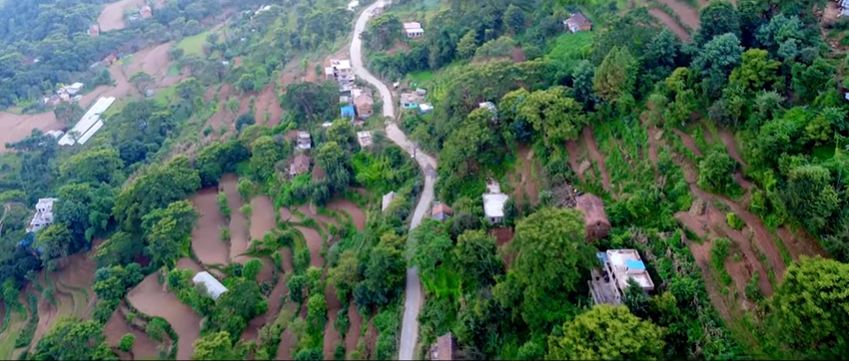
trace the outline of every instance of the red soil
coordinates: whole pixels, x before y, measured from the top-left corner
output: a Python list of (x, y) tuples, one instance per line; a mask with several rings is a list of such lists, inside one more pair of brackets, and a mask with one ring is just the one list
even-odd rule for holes
[(105, 326), (104, 331), (107, 343), (113, 347), (117, 347), (122, 337), (126, 334), (131, 334), (136, 337), (131, 353), (132, 359), (158, 359), (157, 343), (153, 340), (143, 331), (137, 328), (131, 327), (127, 322), (124, 315), (120, 310), (116, 310), (111, 317)]
[(144, 0), (120, 0), (106, 5), (98, 17), (97, 22), (100, 26), (101, 31), (106, 32), (106, 31), (119, 30), (125, 28), (126, 24), (124, 22), (123, 15), (125, 10), (136, 8), (144, 4)]
[(291, 353), (293, 348), (297, 340), (291, 330), (287, 327), (284, 331), (281, 336), (281, 340), (278, 346), (277, 354), (276, 355), (276, 359), (281, 360), (292, 360)]
[(248, 222), (245, 216), (239, 210), (242, 205), (242, 198), (238, 191), (237, 186), (238, 181), (236, 175), (232, 174), (225, 174), (220, 181), (220, 187), (222, 187), (228, 198), (228, 204), (231, 210), (230, 229), (230, 250), (229, 254), (232, 262), (244, 263), (249, 258), (241, 254), (247, 250), (249, 245)]
[(54, 286), (54, 297), (56, 305), (52, 305), (46, 298), (41, 297), (38, 304), (39, 319), (31, 345), (35, 345), (48, 330), (62, 317), (73, 316), (83, 319), (89, 318), (93, 309), (96, 300), (92, 288), (94, 281), (94, 273), (96, 266), (94, 259), (87, 254), (78, 253), (62, 260), (58, 270), (50, 273), (42, 272), (40, 277), (42, 286), (46, 284), (48, 278)]
[(281, 262), (283, 270), (286, 274), (291, 274), (293, 271), (293, 258), (292, 253), (290, 248), (286, 247), (279, 250), (281, 257)]
[(303, 235), (310, 252), (310, 265), (314, 267), (321, 268), (324, 261), (320, 253), (321, 251), (323, 241), (319, 233), (315, 229), (299, 226), (294, 227)]
[(325, 297), (327, 304), (327, 321), (324, 333), (324, 345), (323, 349), (324, 357), (327, 360), (333, 359), (334, 352), (341, 339), (339, 332), (335, 327), (335, 323), (338, 313), (341, 308), (341, 304), (337, 297), (334, 287), (328, 284), (325, 289)]
[(229, 247), (225, 242), (220, 239), (220, 228), (228, 225), (226, 220), (219, 210), (217, 198), (219, 190), (215, 187), (210, 187), (201, 190), (190, 199), (199, 214), (197, 223), (192, 232), (192, 248), (194, 253), (202, 263), (207, 265), (218, 264), (227, 264), (229, 260)]
[(780, 227), (777, 233), (780, 239), (781, 239), (791, 255), (792, 259), (796, 262), (802, 255), (809, 256), (819, 255), (825, 257), (827, 257), (826, 252), (821, 247), (819, 243), (812, 236), (801, 230), (793, 231), (786, 227)]
[(682, 23), (683, 23), (691, 29), (695, 30), (700, 27), (700, 22), (698, 10), (679, 0), (659, 0), (660, 2), (665, 4), (674, 11)]
[(266, 233), (272, 230), (276, 224), (274, 209), (271, 199), (267, 196), (261, 195), (252, 198), (250, 203), (252, 211), (250, 225), (250, 240), (262, 240)]
[(674, 33), (682, 42), (691, 42), (691, 37), (687, 30), (680, 25), (678, 23), (675, 19), (664, 11), (658, 8), (653, 8), (649, 9), (650, 16), (652, 16)]
[(373, 356), (369, 358), (371, 358), (375, 355), (376, 347), (376, 343), (378, 335), (378, 332), (374, 324), (374, 320), (372, 317), (369, 321), (365, 336), (365, 341), (366, 355)]
[(169, 42), (146, 48), (133, 54), (131, 59), (131, 63), (126, 66), (123, 73), (129, 78), (139, 72), (144, 72), (148, 74), (155, 80), (157, 88), (163, 88), (175, 84), (181, 80), (182, 76), (172, 76), (168, 74), (171, 61), (168, 52), (173, 47), (173, 42)]
[(203, 271), (204, 269), (193, 260), (189, 258), (184, 257), (184, 258), (179, 259), (176, 264), (176, 268), (186, 269), (190, 270), (196, 273), (199, 272)]
[(605, 190), (609, 192), (612, 191), (610, 177), (606, 169), (604, 156), (600, 152), (595, 140), (591, 127), (585, 127), (582, 133), (582, 137), (589, 152), (590, 157), (594, 160), (601, 174), (602, 180), (602, 184)]
[(527, 201), (530, 205), (535, 205), (539, 203), (539, 190), (541, 186), (538, 177), (533, 176), (540, 173), (540, 169), (539, 165), (534, 159), (534, 154), (533, 150), (523, 145), (519, 147), (517, 155), (522, 165), (520, 169), (516, 169), (517, 173), (513, 174), (511, 180), (514, 185), (514, 189), (513, 196), (517, 204), (521, 204)]
[(256, 107), (255, 118), (256, 124), (262, 124), (268, 126), (277, 126), (280, 122), (283, 111), (280, 105), (279, 99), (277, 95), (275, 84), (271, 83), (263, 89), (256, 99)]
[(177, 358), (183, 360), (190, 359), (193, 353), (193, 343), (199, 336), (201, 318), (188, 306), (180, 302), (175, 295), (165, 290), (165, 286), (157, 283), (157, 273), (146, 276), (143, 282), (129, 292), (127, 299), (136, 309), (145, 314), (164, 318), (174, 329), (179, 337)]
[(703, 156), (701, 151), (696, 144), (694, 139), (688, 134), (677, 129), (674, 129), (674, 131), (679, 137), (685, 147), (692, 152), (695, 156), (699, 157)]
[(348, 317), (350, 322), (348, 331), (347, 329), (345, 340), (346, 354), (350, 355), (351, 352), (355, 350), (358, 344), (362, 325), (362, 318), (357, 310), (356, 306), (353, 301), (349, 303), (348, 312)]
[(738, 149), (736, 139), (734, 135), (730, 130), (724, 129), (720, 129), (718, 132), (720, 139), (724, 145), (730, 157), (745, 167), (746, 165)]
[(360, 231), (364, 230), (366, 221), (366, 215), (357, 205), (350, 201), (345, 199), (336, 199), (328, 204), (327, 208), (338, 211), (343, 212), (351, 216), (354, 226), (355, 224), (356, 229)]
[(577, 141), (573, 140), (566, 141), (566, 146), (569, 158), (569, 162), (570, 166), (573, 171), (582, 182), (584, 177), (579, 165), (579, 159), (580, 149)]
[(44, 131), (64, 129), (66, 125), (58, 121), (55, 117), (54, 113), (52, 111), (36, 114), (21, 115), (7, 112), (0, 112), (0, 129), (4, 129), (0, 134), (0, 153), (7, 152), (6, 143), (13, 143), (22, 140), (31, 134), (32, 130), (37, 129)]

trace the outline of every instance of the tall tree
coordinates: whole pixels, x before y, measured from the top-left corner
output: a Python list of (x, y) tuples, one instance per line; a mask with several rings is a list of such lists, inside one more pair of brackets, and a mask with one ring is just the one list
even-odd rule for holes
[(636, 81), (637, 63), (635, 59), (627, 48), (621, 47), (613, 47), (604, 59), (596, 72), (593, 84), (593, 88), (600, 98), (607, 102), (614, 103), (622, 97), (632, 95)]
[(715, 37), (723, 34), (730, 33), (739, 38), (741, 34), (740, 16), (735, 7), (728, 1), (723, 0), (719, 1), (714, 1), (700, 11), (700, 27), (694, 39), (698, 44), (704, 44), (710, 41)]
[(70, 318), (60, 320), (38, 343), (32, 355), (34, 360), (83, 360), (106, 359), (117, 359), (105, 342), (105, 338), (103, 334), (103, 326), (91, 320), (84, 321)]
[(692, 62), (692, 67), (702, 75), (702, 85), (704, 94), (710, 97), (716, 98), (721, 90), (725, 85), (730, 73), (741, 61), (742, 49), (738, 37), (732, 33), (727, 33), (715, 37), (704, 45), (701, 51)]
[(803, 257), (799, 262), (788, 267), (782, 282), (769, 302), (770, 313), (769, 318), (771, 326), (767, 328), (776, 341), (787, 347), (789, 354), (783, 357), (807, 359), (833, 359), (840, 358), (849, 353), (849, 339), (845, 331), (845, 325), (849, 324), (849, 297), (845, 285), (849, 284), (849, 265), (828, 259)]
[(663, 329), (648, 321), (644, 321), (631, 314), (624, 306), (597, 305), (578, 316), (574, 320), (564, 323), (562, 329), (562, 335), (553, 335), (549, 337), (549, 349), (545, 359), (551, 360), (582, 359), (608, 360), (629, 359), (659, 359), (663, 354), (664, 343), (663, 338)]
[(515, 253), (515, 258), (507, 274), (507, 278), (496, 285), (493, 293), (503, 307), (510, 309), (534, 330), (543, 330), (566, 319), (577, 311), (569, 301), (569, 296), (575, 294), (582, 286), (582, 280), (587, 279), (594, 255), (592, 247), (588, 246), (584, 238), (584, 222), (582, 214), (575, 210), (543, 208), (517, 223), (515, 237), (510, 246), (510, 251)]

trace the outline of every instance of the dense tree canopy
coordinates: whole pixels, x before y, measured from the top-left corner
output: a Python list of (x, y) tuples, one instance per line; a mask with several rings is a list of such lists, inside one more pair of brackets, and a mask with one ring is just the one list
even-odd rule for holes
[(650, 322), (641, 320), (632, 314), (624, 306), (597, 305), (589, 310), (577, 316), (574, 320), (566, 322), (562, 328), (562, 336), (556, 335), (549, 338), (549, 349), (546, 359), (559, 360), (595, 359), (601, 360), (636, 359), (656, 359), (661, 358), (664, 346), (662, 338), (663, 330)]

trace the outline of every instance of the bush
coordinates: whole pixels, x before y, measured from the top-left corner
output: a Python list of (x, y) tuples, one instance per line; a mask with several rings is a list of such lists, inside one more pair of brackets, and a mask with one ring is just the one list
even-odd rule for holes
[(231, 210), (228, 203), (228, 199), (226, 193), (221, 190), (218, 194), (217, 199), (219, 210), (225, 218), (230, 219), (231, 214)]
[(166, 320), (160, 317), (153, 317), (148, 323), (145, 330), (148, 336), (149, 336), (156, 341), (160, 342), (163, 341), (165, 336), (168, 335), (168, 330), (170, 326)]
[(734, 213), (730, 212), (726, 214), (726, 216), (727, 224), (733, 229), (738, 230), (742, 230), (745, 225), (746, 225), (744, 221), (738, 216)]
[(132, 334), (127, 334), (123, 335), (119, 342), (118, 346), (122, 351), (126, 352), (130, 352), (133, 347), (135, 340), (135, 336)]

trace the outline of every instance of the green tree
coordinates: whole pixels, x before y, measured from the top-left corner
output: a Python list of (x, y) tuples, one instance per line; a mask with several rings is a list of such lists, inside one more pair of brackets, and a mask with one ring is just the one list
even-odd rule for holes
[(467, 230), (458, 237), (456, 246), (453, 251), (457, 269), (462, 270), (462, 274), (474, 285), (481, 286), (488, 286), (494, 283), (495, 277), (503, 273), (504, 268), (502, 260), (498, 257), (495, 239), (488, 235), (482, 230)]
[(844, 329), (849, 322), (849, 312), (847, 308), (849, 296), (842, 285), (849, 284), (849, 265), (828, 259), (803, 257), (800, 262), (787, 268), (782, 282), (769, 302), (769, 313), (770, 326), (766, 330), (791, 353), (782, 357), (806, 359), (834, 359), (841, 358), (849, 352), (849, 340)]
[(191, 231), (198, 217), (197, 213), (190, 202), (184, 200), (169, 204), (167, 208), (154, 211), (144, 217), (143, 222), (146, 231), (145, 236), (148, 243), (147, 250), (153, 264), (160, 266), (164, 265), (173, 266), (177, 259), (189, 251)]
[(453, 247), (453, 243), (445, 228), (443, 223), (433, 220), (425, 220), (421, 225), (411, 232), (410, 236), (414, 246), (413, 256), (410, 262), (417, 266), (424, 280), (433, 280), (436, 276), (437, 268), (441, 266), (446, 268), (451, 260), (451, 250)]
[(346, 119), (338, 119), (327, 129), (326, 138), (326, 142), (336, 142), (341, 147), (348, 151), (352, 151), (358, 147), (356, 132), (350, 121)]
[(644, 321), (631, 314), (624, 306), (597, 305), (589, 310), (579, 315), (574, 320), (564, 323), (562, 329), (562, 335), (553, 335), (549, 337), (547, 360), (581, 359), (611, 360), (624, 359), (658, 359), (662, 357), (664, 348), (663, 329), (648, 321)]
[(72, 235), (65, 224), (57, 223), (51, 225), (40, 231), (36, 234), (36, 239), (34, 244), (36, 249), (40, 250), (39, 255), (43, 263), (47, 266), (52, 261), (65, 256), (69, 255), (69, 246), (73, 241)]
[(269, 180), (275, 171), (275, 164), (285, 157), (284, 148), (279, 144), (270, 136), (261, 136), (254, 141), (251, 145), (251, 149), (250, 168), (258, 181), (264, 181)]
[(588, 246), (584, 238), (584, 222), (582, 214), (575, 210), (544, 208), (517, 222), (515, 238), (510, 245), (510, 251), (516, 254), (506, 279), (496, 284), (494, 294), (504, 308), (513, 309), (533, 330), (542, 330), (561, 322), (577, 311), (568, 298), (581, 288), (582, 280), (586, 279), (594, 256), (592, 247)]
[(128, 333), (121, 337), (121, 338), (118, 346), (120, 350), (126, 352), (130, 352), (132, 349), (135, 342), (135, 337), (132, 333)]
[(463, 37), (461, 37), (457, 44), (457, 52), (459, 57), (463, 59), (467, 59), (472, 57), (474, 55), (477, 48), (477, 32), (473, 29), (467, 32)]
[(832, 178), (829, 169), (819, 165), (802, 165), (791, 169), (787, 175), (787, 185), (780, 190), (782, 199), (788, 212), (807, 229), (816, 235), (829, 222), (829, 218), (838, 208), (840, 204), (840, 197), (838, 192), (831, 183)]
[(576, 64), (572, 72), (574, 97), (578, 101), (589, 107), (594, 101), (595, 96), (593, 88), (593, 80), (595, 76), (595, 67), (587, 60), (582, 60)]
[(777, 61), (770, 60), (767, 51), (760, 49), (750, 49), (742, 54), (742, 61), (741, 65), (732, 71), (729, 78), (729, 86), (739, 86), (752, 93), (764, 90), (775, 89), (779, 85), (783, 85), (783, 79), (780, 78), (778, 73), (781, 63)]
[(811, 102), (823, 91), (833, 86), (836, 69), (827, 59), (817, 58), (812, 64), (808, 66), (802, 63), (795, 63), (792, 67), (792, 86), (795, 98), (801, 103), (807, 103)]
[(59, 168), (60, 174), (63, 179), (70, 181), (99, 183), (101, 182), (113, 184), (113, 182), (122, 178), (121, 171), (124, 165), (118, 153), (114, 148), (108, 147), (100, 147), (91, 149), (75, 154), (62, 163)]
[(740, 44), (739, 38), (732, 33), (726, 33), (715, 37), (706, 43), (692, 62), (692, 67), (702, 75), (702, 86), (705, 95), (715, 98), (725, 85), (730, 73), (740, 62), (743, 49)]
[(594, 75), (593, 88), (600, 98), (607, 102), (614, 103), (622, 97), (633, 93), (636, 80), (637, 61), (626, 47), (613, 47), (604, 59)]
[(741, 34), (740, 16), (735, 7), (727, 1), (724, 0), (720, 1), (714, 1), (700, 11), (700, 27), (695, 37), (695, 41), (700, 44), (704, 44), (712, 40), (717, 36), (730, 33), (739, 38)]
[(705, 157), (699, 164), (699, 172), (698, 183), (700, 187), (713, 192), (726, 193), (731, 190), (734, 184), (734, 171), (736, 170), (737, 164), (724, 150), (715, 149), (708, 153)]
[(354, 292), (355, 302), (361, 307), (383, 306), (390, 303), (398, 297), (402, 291), (406, 269), (406, 261), (399, 247), (401, 243), (401, 239), (390, 232), (381, 237), (381, 241), (370, 253), (364, 269), (362, 281), (358, 284)]
[(102, 234), (109, 228), (111, 215), (115, 200), (113, 188), (103, 185), (95, 185), (75, 183), (63, 185), (57, 192), (59, 200), (56, 204), (54, 212), (56, 217), (56, 222), (66, 224), (74, 239), (70, 248), (74, 251), (88, 244), (96, 234)]
[(344, 190), (350, 183), (351, 179), (351, 171), (352, 167), (350, 158), (339, 144), (333, 141), (322, 144), (319, 148), (316, 157), (316, 162), (326, 172), (331, 191), (336, 192)]
[(552, 147), (566, 140), (576, 138), (586, 121), (581, 104), (571, 98), (567, 97), (565, 87), (554, 87), (547, 90), (534, 91), (529, 93), (523, 89), (516, 90), (505, 95), (502, 101), (510, 109), (515, 109), (515, 119), (527, 121), (538, 134), (542, 135), (546, 145)]
[(61, 320), (48, 332), (44, 336), (35, 347), (32, 358), (36, 360), (86, 360), (117, 359), (105, 342), (105, 338), (103, 334), (103, 326), (91, 320), (84, 321), (76, 319), (67, 318)]
[(211, 333), (201, 337), (193, 343), (194, 351), (192, 359), (197, 360), (230, 360), (241, 359), (241, 355), (234, 349), (230, 338), (230, 334), (226, 331)]
[(525, 25), (525, 14), (523, 10), (519, 7), (514, 4), (510, 4), (504, 12), (503, 18), (506, 25), (509, 31), (513, 34), (518, 34), (524, 29)]

